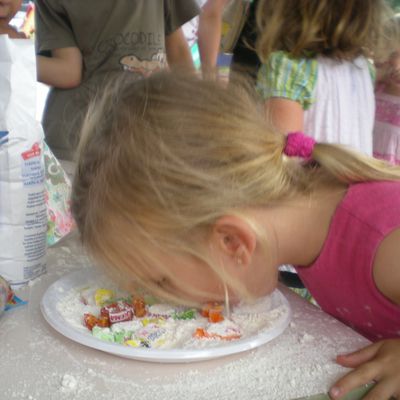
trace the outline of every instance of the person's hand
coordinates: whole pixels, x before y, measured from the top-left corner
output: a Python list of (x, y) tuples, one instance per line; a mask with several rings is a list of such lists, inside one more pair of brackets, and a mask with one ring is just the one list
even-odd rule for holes
[(17, 31), (14, 27), (6, 25), (1, 25), (0, 23), (0, 34), (4, 34), (8, 35), (10, 39), (26, 39), (27, 37), (25, 34), (25, 33)]
[(344, 355), (338, 355), (336, 361), (342, 366), (355, 369), (336, 382), (329, 392), (331, 399), (340, 399), (351, 390), (375, 380), (375, 385), (362, 400), (387, 400), (393, 397), (400, 396), (400, 339), (388, 339), (373, 344), (353, 353)]

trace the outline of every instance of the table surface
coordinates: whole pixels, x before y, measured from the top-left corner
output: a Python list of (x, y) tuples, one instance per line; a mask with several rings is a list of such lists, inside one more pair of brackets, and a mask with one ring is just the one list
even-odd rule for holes
[(285, 400), (325, 393), (333, 382), (347, 371), (333, 362), (336, 354), (355, 350), (368, 344), (367, 340), (286, 288), (281, 288), (292, 308), (292, 321), (287, 329), (276, 339), (254, 350), (217, 359), (195, 363), (179, 364), (166, 364), (148, 363), (122, 358), (83, 346), (61, 335), (46, 323), (40, 311), (40, 301), (48, 286), (68, 273), (84, 268), (91, 268), (92, 265), (74, 235), (48, 250), (48, 272), (17, 293), (22, 299), (29, 301), (27, 305), (8, 311), (0, 318), (1, 367), (0, 382), (0, 399), (59, 400), (125, 399), (154, 400), (160, 399), (189, 400), (194, 399), (243, 400), (252, 399)]

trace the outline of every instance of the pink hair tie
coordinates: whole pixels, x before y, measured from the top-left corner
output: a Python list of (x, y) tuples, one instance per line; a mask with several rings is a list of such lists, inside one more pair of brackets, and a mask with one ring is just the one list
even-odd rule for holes
[(314, 138), (308, 136), (301, 132), (292, 132), (287, 134), (286, 143), (283, 151), (286, 156), (293, 157), (299, 157), (304, 159), (308, 161), (312, 158), (312, 153), (316, 142)]

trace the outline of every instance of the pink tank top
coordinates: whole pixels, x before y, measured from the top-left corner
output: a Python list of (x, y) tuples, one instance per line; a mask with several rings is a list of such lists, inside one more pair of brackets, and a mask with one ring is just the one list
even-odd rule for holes
[(314, 264), (307, 268), (296, 267), (299, 276), (323, 310), (351, 327), (373, 341), (384, 338), (395, 338), (400, 337), (400, 306), (395, 304), (381, 294), (374, 283), (372, 267), (375, 254), (380, 243), (393, 230), (400, 228), (400, 182), (375, 182), (355, 184), (350, 186), (344, 198), (337, 208), (331, 223), (326, 241), (320, 254)]

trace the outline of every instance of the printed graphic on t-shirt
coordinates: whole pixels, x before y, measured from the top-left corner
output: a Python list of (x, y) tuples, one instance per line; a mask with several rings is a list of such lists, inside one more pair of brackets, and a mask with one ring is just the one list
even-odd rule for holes
[(157, 53), (153, 54), (150, 59), (141, 59), (135, 55), (127, 55), (123, 57), (119, 61), (125, 71), (133, 72), (139, 74), (144, 77), (148, 77), (153, 73), (162, 69), (166, 67), (166, 55), (160, 48)]
[(164, 42), (162, 33), (148, 32), (126, 32), (124, 33), (120, 32), (112, 37), (102, 40), (98, 43), (97, 48), (97, 52), (101, 54), (109, 54), (116, 51), (118, 48), (118, 51), (138, 49), (157, 49), (162, 47)]

